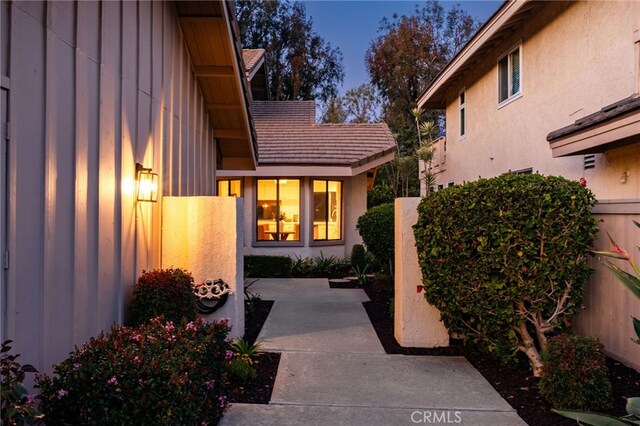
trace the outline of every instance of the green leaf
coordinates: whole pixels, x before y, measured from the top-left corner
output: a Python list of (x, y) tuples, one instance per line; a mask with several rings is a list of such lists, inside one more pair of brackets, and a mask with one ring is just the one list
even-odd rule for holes
[(585, 424), (595, 426), (626, 426), (634, 424), (620, 418), (598, 413), (564, 410), (557, 410), (553, 409), (552, 411), (562, 416), (576, 420), (582, 424)]
[(608, 262), (604, 266), (608, 268), (633, 294), (640, 299), (640, 278), (636, 277), (635, 276)]
[(635, 341), (638, 343), (640, 343), (640, 320), (636, 319), (638, 318), (633, 317), (633, 324), (635, 332), (638, 338), (639, 339)]

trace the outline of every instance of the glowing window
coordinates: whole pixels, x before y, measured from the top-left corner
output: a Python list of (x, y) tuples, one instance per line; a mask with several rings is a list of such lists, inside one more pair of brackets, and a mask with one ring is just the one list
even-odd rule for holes
[(217, 192), (218, 196), (229, 196), (238, 197), (242, 196), (242, 183), (240, 179), (235, 180), (218, 180), (218, 190)]
[(313, 187), (314, 212), (313, 221), (313, 237), (315, 241), (334, 240), (340, 240), (342, 237), (342, 182), (338, 181), (320, 180), (313, 180)]
[(296, 179), (257, 179), (256, 213), (257, 241), (300, 241), (300, 181)]

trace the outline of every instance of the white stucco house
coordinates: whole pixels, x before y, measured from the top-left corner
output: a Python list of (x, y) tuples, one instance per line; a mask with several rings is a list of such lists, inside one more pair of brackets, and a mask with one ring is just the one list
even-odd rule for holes
[[(640, 220), (640, 3), (633, 1), (599, 2), (553, 2), (509, 1), (504, 3), (431, 83), (417, 101), (422, 108), (444, 110), (446, 117), (446, 137), (436, 140), (436, 159), (431, 166), (436, 178), (436, 190), (482, 177), (490, 177), (509, 172), (560, 175), (576, 180), (583, 178), (600, 201), (593, 213), (603, 221), (602, 226), (639, 261), (635, 246), (640, 245), (640, 236), (631, 220)], [(640, 353), (630, 339), (635, 336), (629, 316), (640, 316), (640, 303), (594, 259), (592, 266), (598, 270), (590, 282), (584, 310), (578, 317), (576, 326), (581, 333), (598, 336), (612, 355), (640, 369)], [(611, 247), (602, 231), (596, 248), (606, 250)]]
[[(172, 266), (190, 269), (197, 281), (209, 277), (222, 278), (233, 286), (242, 284), (242, 200), (215, 196), (217, 168), (255, 169), (257, 149), (251, 113), (251, 90), (246, 80), (233, 3), (214, 1), (0, 1), (0, 6), (1, 135), (0, 140), (0, 240), (3, 265), (0, 271), (1, 339), (12, 339), (22, 362), (32, 364), (42, 371), (50, 371), (52, 364), (65, 358), (72, 349), (116, 323), (122, 323), (129, 292), (143, 270)], [(145, 187), (157, 202), (139, 200), (137, 190), (145, 172), (154, 179)], [(242, 310), (242, 290), (226, 303), (230, 309)], [(242, 333), (243, 323), (235, 322), (236, 332)]]
[(266, 73), (264, 69), (264, 51), (256, 49), (245, 52), (246, 75), (251, 84), (254, 99), (252, 103), (258, 150), (258, 162), (255, 170), (220, 170), (217, 176), (218, 194), (244, 197), (244, 254), (277, 254), (302, 257), (328, 256), (347, 257), (353, 245), (362, 242), (356, 227), (357, 219), (366, 211), (367, 189), (372, 185), (377, 167), (393, 159), (396, 151), (396, 141), (385, 123), (349, 124), (316, 124), (316, 101), (267, 101)]

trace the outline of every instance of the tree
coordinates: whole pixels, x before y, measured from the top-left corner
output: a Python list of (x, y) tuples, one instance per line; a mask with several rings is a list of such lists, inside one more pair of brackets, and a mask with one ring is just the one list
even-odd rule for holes
[(354, 123), (369, 123), (378, 121), (378, 110), (380, 106), (380, 102), (375, 92), (375, 88), (370, 84), (363, 84), (357, 87), (347, 90), (344, 97), (344, 103), (349, 122)]
[(332, 96), (324, 103), (323, 110), (322, 123), (330, 123), (334, 124), (339, 123), (345, 123), (347, 118), (347, 113), (344, 108), (343, 98), (339, 96)]
[[(385, 105), (384, 112), (385, 121), (397, 132), (400, 127), (413, 126), (413, 118), (410, 112), (419, 96), (429, 83), (440, 71), (478, 28), (479, 23), (459, 7), (455, 6), (446, 12), (436, 0), (430, 0), (421, 8), (417, 6), (413, 16), (394, 16), (392, 20), (384, 19), (379, 29), (380, 35), (372, 41), (365, 58), (368, 72), (372, 83), (382, 96)], [(434, 116), (428, 119), (437, 121)]]
[(314, 31), (312, 19), (307, 17), (305, 5), (300, 2), (272, 1), (263, 0), (259, 1), (237, 1), (236, 7), (240, 31), (241, 45), (246, 48), (264, 48), (266, 52), (266, 60), (269, 76), (269, 85), (271, 96), (274, 100), (308, 100), (317, 99), (325, 100), (337, 95), (337, 87), (344, 79), (344, 69), (342, 63), (342, 54), (338, 48), (334, 48)]

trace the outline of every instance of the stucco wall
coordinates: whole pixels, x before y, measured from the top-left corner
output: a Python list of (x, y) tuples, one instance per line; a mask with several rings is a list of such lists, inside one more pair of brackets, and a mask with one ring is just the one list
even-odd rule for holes
[(163, 209), (162, 267), (181, 267), (192, 273), (196, 283), (210, 279), (221, 279), (228, 284), (232, 292), (224, 306), (213, 314), (207, 316), (207, 320), (214, 319), (229, 318), (233, 337), (240, 337), (244, 336), (244, 308), (242, 247), (243, 243), (243, 199), (232, 197), (164, 197)]
[(366, 173), (351, 177), (344, 177), (318, 176), (317, 179), (334, 179), (343, 181), (343, 199), (344, 241), (333, 243), (328, 242), (315, 245), (312, 241), (312, 215), (313, 207), (312, 178), (306, 177), (286, 176), (291, 179), (301, 179), (301, 242), (296, 245), (286, 245), (271, 247), (258, 246), (254, 245), (255, 237), (255, 178), (246, 176), (243, 180), (243, 185), (245, 203), (244, 212), (245, 216), (244, 235), (244, 254), (281, 255), (304, 257), (313, 257), (320, 256), (321, 252), (324, 256), (335, 256), (340, 258), (349, 257), (353, 244), (362, 244), (362, 240), (356, 228), (357, 219), (366, 211), (367, 187), (367, 180)]
[(422, 274), (420, 269), (413, 231), (413, 227), (418, 219), (417, 207), (421, 198), (396, 198), (394, 207), (395, 219), (395, 284), (394, 307), (394, 334), (400, 345), (406, 347), (432, 347), (449, 346), (449, 332), (440, 320), (440, 311), (426, 301), (423, 293), (417, 291), (417, 287), (422, 285)]
[[(543, 174), (559, 174), (571, 179), (586, 178), (591, 188), (600, 199), (640, 198), (640, 173), (632, 173), (626, 184), (620, 184), (620, 178), (625, 169), (640, 170), (640, 149), (636, 146), (611, 151), (597, 156), (595, 169), (583, 171), (583, 156), (553, 159), (546, 136), (549, 132), (573, 123), (578, 119), (637, 92), (637, 56), (633, 33), (638, 26), (639, 5), (635, 2), (580, 2), (570, 3), (550, 2), (492, 50), (481, 62), (474, 64), (469, 73), (448, 93), (446, 117), (447, 150), (446, 171), (438, 176), (438, 183), (470, 181), (530, 167)], [(497, 96), (497, 59), (521, 41), (522, 97), (499, 109)], [(466, 87), (467, 136), (459, 141), (458, 92)]]
[[(32, 363), (44, 372), (89, 338), (123, 320), (128, 293), (142, 270), (160, 266), (160, 203), (134, 203), (135, 162), (139, 162), (159, 173), (164, 195), (213, 195), (214, 154), (205, 106), (192, 72), (172, 2), (72, 2), (2, 1), (2, 82), (8, 87), (10, 128), (7, 194), (8, 230), (7, 310), (3, 311), (3, 338), (12, 338), (23, 363)], [(7, 40), (5, 22), (9, 22), (10, 36)]]

